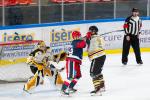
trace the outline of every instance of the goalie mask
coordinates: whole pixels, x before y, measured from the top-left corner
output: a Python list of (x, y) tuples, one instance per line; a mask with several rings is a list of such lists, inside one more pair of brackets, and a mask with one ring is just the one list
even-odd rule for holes
[(46, 45), (44, 41), (42, 41), (38, 43), (38, 48), (40, 48), (41, 49), (46, 47)]

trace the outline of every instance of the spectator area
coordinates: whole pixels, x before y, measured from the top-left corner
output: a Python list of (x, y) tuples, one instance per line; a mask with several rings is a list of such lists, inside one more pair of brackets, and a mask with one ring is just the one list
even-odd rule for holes
[[(4, 0), (4, 5), (5, 6), (9, 6), (22, 5), (28, 5), (36, 2), (33, 2), (33, 0)], [(0, 0), (0, 6), (2, 6), (3, 5), (2, 2), (3, 0)]]
[[(4, 0), (4, 5), (5, 6), (9, 6), (22, 5), (38, 4), (38, 0)], [(84, 2), (84, 1), (89, 2), (109, 2), (114, 0), (63, 0), (65, 4), (66, 3), (71, 3)], [(48, 0), (47, 3), (62, 3), (62, 0)], [(3, 5), (2, 2), (3, 0), (0, 0), (0, 6), (2, 6)], [(43, 0), (40, 1), (45, 3), (45, 1)]]

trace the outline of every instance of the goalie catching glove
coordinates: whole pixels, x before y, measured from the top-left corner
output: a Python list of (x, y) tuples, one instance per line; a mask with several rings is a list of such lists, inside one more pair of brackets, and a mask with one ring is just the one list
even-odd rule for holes
[(64, 61), (68, 55), (66, 52), (63, 51), (58, 54), (53, 55), (53, 61), (58, 63), (60, 61)]

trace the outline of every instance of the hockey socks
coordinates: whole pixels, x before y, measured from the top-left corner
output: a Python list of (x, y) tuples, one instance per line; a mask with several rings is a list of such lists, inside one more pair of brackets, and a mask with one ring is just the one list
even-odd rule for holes
[(76, 86), (77, 80), (78, 79), (73, 79), (75, 80), (72, 80), (69, 86), (69, 92), (73, 93), (77, 91), (77, 89), (74, 89), (75, 84)]
[(62, 94), (69, 95), (69, 92), (66, 91), (69, 85), (70, 85), (69, 82), (65, 81), (64, 80), (64, 84), (62, 86), (61, 91), (64, 93)]
[(76, 84), (77, 83), (77, 79), (73, 79), (75, 80), (72, 80), (69, 86), (69, 88), (73, 88)]
[[(74, 89), (75, 84), (76, 86), (77, 80), (78, 79), (73, 79), (70, 83), (66, 81), (65, 80), (63, 86), (62, 84), (62, 89), (60, 90), (64, 93), (62, 94), (69, 95), (69, 93), (73, 93), (77, 91), (78, 90)], [(69, 87), (68, 91), (66, 91), (68, 87)]]
[(105, 86), (103, 78), (103, 77), (102, 73), (101, 75), (95, 78), (93, 78), (93, 83), (95, 90), (90, 92), (93, 94), (94, 92), (95, 94), (99, 92), (101, 92), (99, 91), (103, 89), (105, 92)]
[(100, 89), (103, 91), (105, 91), (105, 82), (103, 76), (103, 74), (101, 74), (99, 78), (100, 78)]
[(63, 83), (61, 91), (62, 90), (66, 90), (70, 84), (68, 83), (70, 82), (64, 81), (64, 85)]
[(95, 77), (97, 78), (93, 78), (93, 83), (95, 90), (90, 93), (95, 93), (99, 91), (100, 89), (100, 81), (99, 77)]

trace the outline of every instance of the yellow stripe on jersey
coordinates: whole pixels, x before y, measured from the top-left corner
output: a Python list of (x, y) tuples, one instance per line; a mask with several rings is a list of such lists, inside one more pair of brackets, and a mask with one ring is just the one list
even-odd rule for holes
[(94, 50), (96, 51), (90, 52), (89, 51), (88, 56), (91, 60), (98, 57), (105, 55), (105, 50), (104, 49), (100, 49), (98, 50)]

